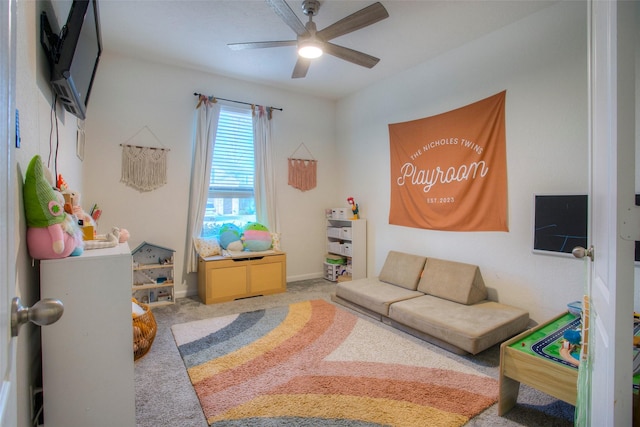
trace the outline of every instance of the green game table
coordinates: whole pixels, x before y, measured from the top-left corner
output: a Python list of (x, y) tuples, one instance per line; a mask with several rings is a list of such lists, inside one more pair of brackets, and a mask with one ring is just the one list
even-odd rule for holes
[(568, 312), (564, 312), (545, 323), (524, 332), (501, 344), (500, 355), (500, 368), (498, 414), (504, 416), (516, 403), (521, 382), (573, 405), (576, 405), (577, 381), (578, 371), (577, 366), (565, 360), (560, 353), (564, 330), (579, 327), (579, 319)]
[[(499, 395), (498, 412), (500, 416), (505, 415), (516, 403), (521, 382), (573, 405), (576, 403), (578, 368), (576, 362), (579, 355), (575, 352), (571, 354), (566, 350), (562, 351), (563, 333), (568, 329), (580, 330), (580, 319), (568, 312), (564, 312), (545, 323), (524, 332), (501, 344), (500, 355)], [(634, 375), (633, 384), (634, 402), (637, 398), (640, 381), (640, 375)], [(637, 336), (640, 332), (640, 328), (636, 327), (634, 332)]]

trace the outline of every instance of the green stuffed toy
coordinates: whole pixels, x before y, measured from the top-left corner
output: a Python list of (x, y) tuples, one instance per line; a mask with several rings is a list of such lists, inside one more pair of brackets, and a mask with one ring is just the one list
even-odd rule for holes
[(267, 227), (259, 223), (251, 222), (245, 225), (242, 239), (245, 250), (255, 252), (265, 251), (270, 249), (272, 245), (272, 237)]
[(47, 179), (46, 170), (39, 155), (35, 155), (31, 160), (26, 171), (23, 194), (27, 227), (27, 245), (30, 256), (36, 259), (54, 259), (81, 254), (83, 249), (82, 235), (78, 226), (72, 216), (65, 213), (64, 208), (64, 199), (60, 193), (54, 190), (53, 184)]

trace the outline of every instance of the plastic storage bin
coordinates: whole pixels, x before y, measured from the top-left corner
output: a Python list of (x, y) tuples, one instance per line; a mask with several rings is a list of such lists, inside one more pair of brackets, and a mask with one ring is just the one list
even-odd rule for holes
[(339, 277), (347, 272), (347, 266), (343, 265), (330, 264), (325, 262), (324, 265), (324, 278), (331, 281), (338, 281), (338, 277)]
[(346, 257), (351, 257), (352, 255), (352, 244), (350, 243), (345, 243), (341, 245), (341, 255), (348, 256)]
[(349, 217), (349, 213), (350, 209), (346, 208), (332, 208), (332, 219), (348, 219)]
[(328, 252), (338, 254), (342, 254), (342, 244), (339, 242), (329, 242), (328, 245)]
[(351, 240), (352, 238), (352, 228), (350, 227), (342, 227), (340, 230), (340, 236), (342, 239)]
[(341, 238), (342, 234), (342, 228), (336, 227), (327, 227), (327, 236), (333, 238)]

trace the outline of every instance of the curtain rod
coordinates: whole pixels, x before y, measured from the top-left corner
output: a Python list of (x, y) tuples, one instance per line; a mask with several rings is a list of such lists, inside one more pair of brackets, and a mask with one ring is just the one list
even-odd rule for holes
[[(209, 96), (194, 92), (194, 96), (204, 96), (208, 98), (212, 98), (230, 102), (232, 102), (247, 105), (252, 105), (250, 106), (257, 105), (251, 103), (239, 101), (228, 99), (213, 96)], [(272, 107), (266, 107), (275, 110), (283, 111), (283, 109), (282, 108)]]

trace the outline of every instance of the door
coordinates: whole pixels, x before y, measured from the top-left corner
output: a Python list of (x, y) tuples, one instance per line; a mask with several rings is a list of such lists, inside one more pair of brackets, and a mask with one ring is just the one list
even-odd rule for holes
[(589, 9), (589, 132), (591, 147), (590, 205), (593, 254), (590, 271), (589, 292), (591, 299), (591, 312), (589, 342), (589, 357), (591, 379), (590, 402), (583, 402), (590, 421), (586, 420), (576, 425), (604, 426), (632, 426), (632, 403), (633, 269), (634, 245), (631, 236), (638, 234), (639, 220), (626, 221), (625, 217), (634, 218), (634, 123), (635, 119), (634, 62), (635, 55), (633, 44), (635, 2), (591, 1)]
[(10, 332), (10, 304), (15, 292), (15, 251), (13, 247), (14, 238), (13, 229), (13, 209), (15, 172), (12, 148), (15, 122), (15, 104), (14, 100), (15, 78), (15, 11), (16, 13), (15, 0), (0, 1), (0, 152), (0, 294), (0, 426), (17, 426), (16, 368), (15, 361), (17, 340), (12, 338)]

